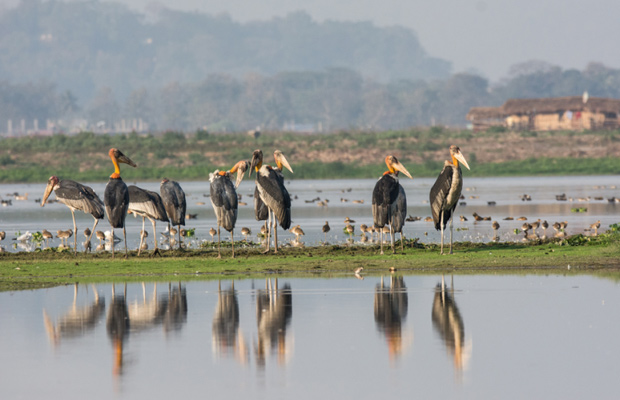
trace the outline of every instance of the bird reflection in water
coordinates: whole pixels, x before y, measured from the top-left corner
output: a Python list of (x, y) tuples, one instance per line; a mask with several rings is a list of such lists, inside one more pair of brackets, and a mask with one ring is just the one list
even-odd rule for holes
[(381, 282), (375, 287), (374, 308), (374, 313), (377, 329), (384, 335), (387, 342), (390, 360), (395, 362), (412, 341), (412, 338), (405, 329), (403, 333), (403, 323), (406, 318), (408, 310), (408, 300), (407, 289), (402, 276), (390, 276), (390, 288), (384, 286), (384, 279), (382, 275)]
[(234, 281), (229, 289), (225, 290), (221, 290), (221, 282), (218, 282), (218, 297), (212, 327), (212, 346), (215, 357), (228, 356), (232, 354), (240, 363), (244, 365), (248, 363), (249, 357), (249, 349), (246, 341), (239, 326), (239, 306), (237, 297), (237, 293), (234, 288)]
[(435, 329), (443, 341), (447, 351), (452, 354), (455, 371), (459, 373), (466, 369), (471, 353), (471, 341), (465, 344), (465, 330), (463, 320), (457, 305), (454, 299), (454, 285), (452, 277), (451, 289), (447, 290), (443, 275), (441, 284), (437, 284), (433, 301), (432, 316), (432, 322)]
[(79, 337), (93, 330), (103, 315), (105, 310), (105, 299), (100, 297), (94, 285), (92, 286), (94, 294), (94, 300), (90, 303), (82, 307), (77, 307), (78, 287), (77, 282), (74, 286), (74, 297), (72, 305), (66, 313), (55, 321), (52, 320), (45, 309), (43, 311), (44, 322), (47, 333), (53, 345), (58, 346), (62, 339), (66, 339)]
[(114, 350), (114, 364), (113, 371), (114, 375), (119, 376), (123, 374), (124, 360), (124, 347), (131, 333), (135, 333), (154, 328), (161, 325), (165, 333), (180, 329), (187, 320), (187, 304), (185, 288), (180, 283), (175, 288), (169, 283), (167, 295), (157, 297), (157, 285), (154, 286), (152, 297), (147, 298), (145, 284), (142, 283), (142, 300), (127, 304), (127, 285), (125, 284), (122, 293), (117, 293), (113, 284), (112, 289), (112, 300), (108, 310), (107, 321), (106, 325), (109, 338), (112, 342)]
[(266, 289), (257, 291), (257, 312), (258, 338), (255, 344), (256, 360), (258, 366), (264, 368), (269, 350), (276, 353), (278, 362), (281, 365), (286, 364), (292, 354), (292, 339), (287, 341), (287, 328), (290, 324), (292, 317), (292, 292), (289, 284), (285, 284), (283, 288), (279, 290), (277, 278), (273, 284), (271, 279), (266, 279)]

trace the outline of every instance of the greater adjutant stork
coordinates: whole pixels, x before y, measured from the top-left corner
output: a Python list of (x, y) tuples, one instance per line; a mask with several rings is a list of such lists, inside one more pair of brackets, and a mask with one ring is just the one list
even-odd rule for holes
[(468, 164), (465, 158), (462, 154), (458, 146), (452, 145), (449, 150), (451, 157), (451, 161), (446, 160), (443, 169), (437, 179), (430, 192), (430, 201), (432, 214), (436, 229), (441, 231), (441, 254), (443, 254), (444, 230), (449, 219), (450, 222), (450, 254), (452, 254), (453, 234), (453, 220), (452, 215), (458, 203), (461, 194), (463, 182), (461, 169), (459, 163), (463, 164), (467, 169), (470, 169)]
[[(271, 231), (271, 218), (272, 216), (268, 208), (261, 198), (257, 184), (254, 194), (254, 201), (255, 217), (257, 221), (265, 221), (265, 225), (269, 222), (269, 227), (267, 230), (267, 224), (265, 227), (267, 232)], [(292, 174), (293, 171), (286, 158), (280, 150), (274, 150), (274, 158), (276, 166), (273, 170), (276, 174), (283, 185), (284, 179), (282, 172), (283, 168), (287, 168)]]
[[(136, 168), (136, 164), (119, 150), (115, 148), (111, 148), (109, 154), (115, 168), (114, 172), (110, 177), (108, 184), (106, 186), (104, 194), (104, 201), (106, 213), (111, 226), (112, 238), (114, 235), (114, 228), (123, 228), (123, 232), (125, 244), (125, 256), (127, 257), (128, 254), (126, 236), (125, 221), (129, 205), (129, 192), (127, 186), (123, 181), (120, 175), (120, 170), (119, 163), (124, 163)], [(112, 256), (115, 257), (114, 248), (114, 244), (112, 241)]]
[[(53, 190), (55, 192), (57, 200), (64, 204), (71, 210), (73, 221), (73, 231), (77, 233), (77, 228), (74, 214), (75, 210), (80, 210), (92, 215), (95, 221), (91, 232), (93, 232), (98, 223), (104, 216), (104, 204), (92, 188), (81, 184), (72, 180), (65, 179), (61, 180), (55, 176), (51, 176), (48, 181), (41, 203), (42, 208)], [(77, 253), (77, 234), (74, 237), (74, 253)], [(91, 241), (89, 236), (88, 241)]]
[[(378, 181), (373, 189), (372, 204), (373, 218), (375, 227), (380, 228), (381, 236), (381, 254), (384, 254), (383, 249), (383, 233), (382, 228), (386, 225), (390, 225), (391, 246), (394, 253), (394, 232), (396, 227), (400, 228), (402, 237), (402, 227), (406, 213), (406, 198), (404, 198), (404, 191), (398, 181), (398, 172), (401, 172), (413, 180), (413, 178), (404, 166), (392, 155), (388, 155), (385, 159), (388, 169)], [(404, 211), (399, 208), (405, 207)], [(402, 217), (403, 222), (399, 222)]]
[(181, 249), (180, 232), (180, 225), (185, 226), (186, 206), (186, 200), (184, 191), (176, 181), (171, 181), (165, 178), (161, 181), (160, 190), (161, 196), (169, 220), (169, 224), (176, 225), (177, 227), (179, 249)]
[[(217, 170), (210, 174), (210, 198), (216, 217), (218, 226), (217, 230), (218, 238), (218, 258), (221, 258), (220, 245), (220, 227), (224, 227), (227, 231), (231, 233), (232, 251), (232, 258), (234, 258), (234, 228), (236, 223), (238, 210), (238, 198), (236, 190), (249, 166), (249, 162), (244, 160), (234, 165), (232, 169), (228, 171), (221, 171)], [(230, 175), (237, 173), (236, 181), (233, 185)]]
[[(134, 185), (128, 186), (129, 196), (129, 205), (128, 212), (142, 217), (143, 222), (142, 229), (144, 232), (145, 218), (147, 218), (152, 222), (155, 249), (154, 247), (154, 255), (159, 253), (157, 241), (156, 220), (167, 222), (169, 221), (164, 206), (162, 199), (158, 193), (140, 188)], [(138, 253), (140, 255), (144, 238), (144, 234), (140, 234), (141, 238)]]
[[(285, 230), (289, 230), (291, 223), (291, 203), (290, 196), (284, 185), (283, 178), (280, 172), (270, 166), (263, 164), (263, 154), (261, 150), (254, 150), (252, 159), (250, 175), (256, 170), (256, 185), (260, 199), (274, 215), (280, 225)], [(275, 245), (275, 254), (278, 250), (277, 241), (277, 229), (275, 220), (274, 219)], [(267, 248), (265, 253), (269, 252), (271, 229), (267, 233)]]

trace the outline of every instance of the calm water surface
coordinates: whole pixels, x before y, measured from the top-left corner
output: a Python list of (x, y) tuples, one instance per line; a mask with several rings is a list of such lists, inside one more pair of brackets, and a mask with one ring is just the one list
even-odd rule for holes
[(442, 275), (368, 276), (358, 279), (352, 275), (329, 278), (291, 278), (221, 281), (80, 285), (30, 291), (0, 293), (0, 397), (4, 399), (62, 398), (77, 399), (228, 398), (285, 399), (349, 398), (366, 399), (416, 397), (420, 398), (517, 399), (618, 398), (620, 315), (620, 290), (617, 279), (570, 273), (566, 275), (467, 275), (445, 276), (446, 290), (441, 290)]
[[(464, 198), (466, 205), (457, 207), (455, 223), (455, 241), (490, 241), (494, 237), (490, 221), (475, 222), (472, 216), (474, 212), (498, 221), (501, 225), (498, 235), (500, 241), (519, 241), (524, 236), (513, 232), (524, 223), (515, 219), (524, 215), (530, 222), (540, 219), (550, 222), (568, 221), (567, 234), (584, 233), (597, 220), (601, 220), (601, 231), (605, 231), (613, 223), (619, 222), (620, 203), (607, 201), (614, 197), (620, 198), (620, 180), (615, 176), (488, 178), (469, 178), (465, 175)], [(300, 242), (309, 246), (319, 245), (325, 240), (321, 228), (326, 221), (330, 222), (331, 230), (327, 237), (328, 243), (343, 243), (349, 237), (343, 233), (345, 216), (355, 220), (356, 233), (355, 242), (361, 243), (359, 224), (372, 225), (371, 196), (376, 179), (359, 180), (293, 180), (286, 183), (292, 198), (292, 226), (300, 224), (305, 233)], [(46, 183), (22, 185), (0, 185), (0, 197), (11, 200), (11, 193), (28, 194), (28, 201), (12, 201), (12, 206), (0, 208), (0, 229), (7, 232), (7, 240), (0, 244), (8, 251), (32, 250), (37, 246), (31, 242), (22, 243), (9, 240), (27, 231), (34, 232), (47, 229), (51, 232), (72, 228), (71, 214), (67, 207), (59, 203), (49, 204), (42, 208), (34, 201), (41, 198)], [(427, 196), (435, 179), (423, 178), (413, 180), (405, 178), (400, 180), (408, 196), (408, 214), (423, 218), (419, 221), (405, 223), (405, 237), (419, 238), (421, 242), (439, 242), (439, 235), (432, 223), (422, 220), (431, 215)], [(196, 215), (196, 219), (187, 220), (187, 228), (196, 228), (196, 237), (187, 240), (187, 245), (195, 247), (210, 239), (209, 228), (217, 226), (209, 197), (209, 182), (180, 182), (187, 195), (188, 213)], [(241, 227), (249, 227), (253, 233), (249, 239), (257, 242), (261, 224), (254, 219), (253, 204), (254, 181), (245, 179), (237, 189), (246, 205), (240, 205), (235, 240), (242, 240)], [(128, 244), (131, 249), (137, 248), (142, 221), (128, 216), (127, 224)], [(76, 211), (78, 230), (78, 249), (83, 250), (83, 229), (93, 225), (92, 216)], [(159, 193), (159, 183), (128, 182)], [(280, 230), (278, 238), (289, 244), (293, 242), (294, 234)], [(104, 193), (105, 183), (90, 184), (100, 196)], [(152, 228), (147, 220), (148, 246), (153, 249)], [(97, 227), (103, 231), (111, 229), (105, 218)], [(566, 194), (568, 200), (559, 202), (555, 197), (560, 194)], [(329, 201), (327, 207), (319, 207), (317, 199)], [(160, 222), (158, 229), (159, 242), (165, 225)], [(587, 212), (574, 213), (571, 208), (587, 208)], [(521, 201), (523, 194), (531, 195), (531, 201)], [(59, 246), (60, 240), (55, 238), (49, 246)], [(229, 234), (223, 230), (223, 238), (229, 240)], [(469, 221), (460, 221), (459, 215), (465, 216)], [(514, 221), (503, 221), (507, 217), (514, 217)], [(546, 235), (554, 235), (551, 227)], [(117, 229), (115, 235), (123, 236)], [(487, 202), (496, 202), (493, 207)]]

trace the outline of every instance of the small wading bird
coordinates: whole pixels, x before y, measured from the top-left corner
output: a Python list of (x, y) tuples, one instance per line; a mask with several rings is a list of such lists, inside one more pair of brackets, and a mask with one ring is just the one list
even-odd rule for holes
[(175, 181), (171, 181), (165, 178), (161, 181), (160, 190), (161, 196), (169, 221), (168, 226), (168, 230), (173, 238), (174, 235), (169, 225), (177, 226), (176, 232), (178, 235), (179, 249), (181, 249), (180, 232), (180, 227), (181, 225), (185, 226), (186, 206), (186, 201), (185, 194), (180, 185)]
[[(267, 233), (271, 232), (272, 213), (270, 212), (268, 207), (264, 202), (260, 195), (258, 183), (255, 188), (254, 197), (254, 201), (255, 217), (257, 221), (265, 221), (265, 232)], [(272, 169), (278, 179), (280, 184), (284, 187), (284, 176), (282, 172), (284, 167), (293, 173), (293, 171), (287, 160), (280, 150), (274, 150), (274, 158), (276, 165), (276, 167)], [(269, 236), (267, 239), (267, 243), (269, 243)], [(269, 224), (269, 229), (267, 229), (267, 224)]]
[(331, 228), (330, 227), (328, 221), (326, 221), (324, 226), (322, 227), (322, 231), (324, 234), (324, 240), (325, 244), (327, 242), (326, 237), (327, 233), (329, 232)]
[[(220, 227), (224, 227), (227, 231), (231, 233), (232, 253), (231, 257), (234, 258), (234, 228), (236, 223), (238, 212), (238, 197), (236, 192), (236, 188), (241, 182), (246, 171), (249, 167), (249, 161), (242, 160), (235, 164), (231, 170), (227, 171), (221, 171), (217, 170), (210, 174), (210, 198), (216, 216), (218, 227), (217, 226), (218, 244), (218, 258), (221, 258), (220, 245)], [(236, 181), (233, 185), (230, 175), (237, 173)]]
[[(396, 224), (402, 231), (402, 225), (406, 216), (406, 208), (404, 211), (399, 208), (406, 204), (406, 199), (398, 198), (404, 195), (404, 191), (398, 181), (398, 172), (401, 172), (413, 180), (413, 178), (404, 166), (399, 162), (395, 156), (389, 155), (385, 159), (388, 169), (378, 181), (374, 188), (372, 198), (372, 206), (374, 226), (380, 229), (381, 234), (380, 241), (381, 254), (384, 254), (383, 249), (383, 229), (386, 225), (390, 225), (391, 246), (394, 254), (394, 229)], [(402, 222), (396, 221), (402, 217)]]
[(441, 250), (440, 254), (444, 254), (443, 250), (444, 236), (444, 231), (448, 221), (450, 221), (450, 250), (449, 255), (453, 253), (452, 247), (453, 243), (453, 220), (452, 215), (456, 207), (461, 194), (463, 184), (462, 173), (459, 163), (463, 164), (467, 169), (470, 169), (464, 156), (462, 155), (459, 147), (452, 145), (450, 148), (451, 161), (445, 161), (444, 167), (437, 179), (430, 192), (430, 202), (433, 219), (436, 229), (441, 231)]
[[(279, 222), (280, 226), (285, 230), (289, 230), (291, 223), (291, 201), (290, 196), (284, 185), (284, 181), (280, 171), (277, 171), (270, 166), (263, 164), (263, 154), (261, 150), (254, 150), (252, 158), (250, 176), (255, 170), (256, 174), (256, 185), (260, 199), (274, 216), (273, 227), (267, 230), (267, 247), (264, 253), (268, 253), (270, 249), (270, 237), (272, 230), (274, 233), (274, 251), (276, 254), (278, 250), (277, 235), (277, 227), (276, 223)], [(286, 160), (282, 157), (283, 165), (288, 166)]]
[[(129, 203), (128, 212), (141, 217), (143, 222), (142, 227), (142, 231), (144, 231), (145, 225), (145, 218), (148, 218), (152, 224), (154, 240), (154, 254), (159, 254), (157, 239), (156, 224), (156, 220), (167, 222), (169, 221), (167, 215), (162, 199), (158, 193), (140, 188), (134, 185), (128, 186), (129, 196)], [(142, 248), (145, 235), (141, 234), (138, 255), (140, 255)]]
[[(75, 210), (80, 210), (93, 216), (94, 220), (92, 231), (94, 231), (100, 219), (104, 218), (104, 204), (94, 191), (93, 189), (89, 187), (68, 179), (61, 180), (55, 176), (51, 176), (48, 181), (41, 203), (42, 208), (53, 190), (56, 195), (57, 200), (64, 204), (71, 210), (73, 221), (73, 231), (76, 232), (77, 228), (75, 220)], [(74, 254), (77, 254), (77, 234), (74, 238)], [(91, 241), (89, 236), (88, 241)]]
[[(118, 149), (113, 148), (109, 150), (109, 155), (113, 163), (115, 170), (106, 186), (104, 194), (104, 201), (106, 213), (111, 226), (111, 234), (114, 235), (114, 228), (122, 228), (125, 245), (125, 258), (128, 254), (126, 236), (125, 220), (129, 204), (129, 192), (127, 186), (123, 181), (121, 177), (119, 163), (124, 163), (136, 167), (135, 163)], [(112, 242), (112, 256), (115, 257), (114, 242)]]

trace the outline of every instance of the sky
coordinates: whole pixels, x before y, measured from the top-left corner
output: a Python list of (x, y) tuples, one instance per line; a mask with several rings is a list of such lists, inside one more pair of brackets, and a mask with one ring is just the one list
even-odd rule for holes
[[(600, 62), (611, 68), (620, 68), (620, 53), (615, 39), (620, 38), (620, 0), (567, 1), (563, 0), (423, 0), (260, 0), (158, 0), (160, 4), (173, 9), (217, 14), (226, 13), (239, 22), (254, 20), (266, 20), (300, 10), (307, 11), (315, 20), (370, 21), (379, 26), (399, 25), (412, 29), (429, 55), (451, 61), (454, 72), (475, 72), (493, 81), (507, 78), (512, 65), (532, 60), (541, 60), (565, 69), (574, 68), (581, 70), (590, 62)], [(143, 13), (153, 0), (98, 0), (122, 3)], [(0, 7), (9, 7), (20, 0), (0, 0)]]

